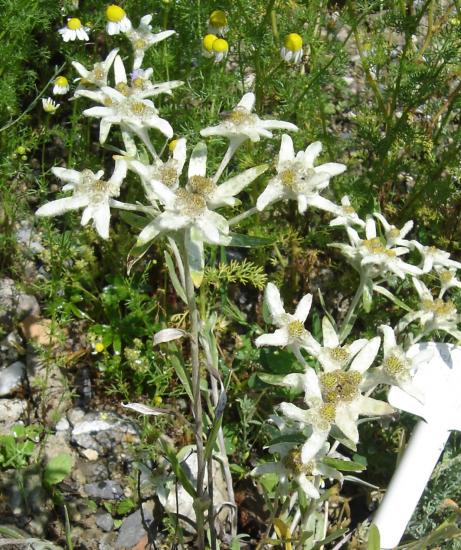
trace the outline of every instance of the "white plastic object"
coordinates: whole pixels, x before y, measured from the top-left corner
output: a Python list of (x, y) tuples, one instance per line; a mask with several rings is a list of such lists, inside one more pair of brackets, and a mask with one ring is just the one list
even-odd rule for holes
[(413, 351), (428, 349), (433, 351), (432, 358), (420, 365), (412, 381), (418, 399), (397, 387), (391, 388), (388, 399), (391, 405), (397, 408), (417, 415), (423, 418), (417, 425), (404, 452), (403, 456), (394, 474), (385, 496), (372, 522), (379, 528), (382, 550), (393, 549), (399, 544), (400, 540), (449, 437), (451, 430), (461, 430), (461, 353), (461, 348), (450, 344), (429, 342), (416, 344)]

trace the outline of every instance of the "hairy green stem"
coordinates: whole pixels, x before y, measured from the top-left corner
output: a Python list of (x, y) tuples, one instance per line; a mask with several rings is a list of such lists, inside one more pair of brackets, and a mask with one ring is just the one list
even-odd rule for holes
[(194, 507), (196, 515), (197, 546), (198, 550), (204, 550), (205, 546), (205, 534), (204, 499), (205, 493), (204, 484), (205, 462), (203, 439), (203, 418), (200, 384), (199, 334), (199, 328), (200, 322), (195, 293), (188, 257), (187, 250), (184, 248), (183, 258), (185, 270), (186, 295), (188, 304), (190, 323), (190, 341), (192, 373), (192, 390), (193, 398), (192, 409), (194, 418), (197, 461), (197, 498)]

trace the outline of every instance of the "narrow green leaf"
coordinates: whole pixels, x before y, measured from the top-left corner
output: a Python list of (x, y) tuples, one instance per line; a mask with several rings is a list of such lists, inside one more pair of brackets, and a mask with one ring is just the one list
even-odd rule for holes
[(189, 398), (193, 401), (192, 386), (190, 378), (179, 358), (174, 355), (171, 355), (170, 358), (172, 364), (178, 377), (183, 385), (186, 392)]
[(164, 440), (161, 440), (162, 447), (175, 475), (185, 490), (195, 499), (197, 498), (197, 493), (186, 473), (184, 471), (180, 463), (177, 458), (175, 453)]
[(207, 461), (211, 458), (214, 446), (221, 426), (224, 408), (227, 400), (227, 396), (225, 391), (223, 390), (219, 397), (218, 403), (216, 407), (214, 420), (207, 437), (207, 442), (205, 448), (205, 460)]
[(251, 236), (240, 234), (230, 233), (231, 241), (228, 246), (235, 247), (242, 247), (246, 248), (261, 247), (268, 246), (276, 242), (276, 238), (261, 237)]
[(119, 214), (120, 218), (126, 223), (131, 226), (138, 230), (142, 230), (148, 224), (150, 220), (144, 216), (139, 215), (132, 212), (119, 210)]
[(336, 469), (342, 471), (354, 472), (367, 470), (365, 466), (356, 462), (338, 459), (333, 458), (329, 457), (324, 457), (322, 460), (323, 463)]
[(166, 263), (170, 277), (170, 279), (177, 294), (187, 306), (187, 300), (186, 293), (178, 278), (173, 261), (169, 253), (166, 250), (164, 253)]

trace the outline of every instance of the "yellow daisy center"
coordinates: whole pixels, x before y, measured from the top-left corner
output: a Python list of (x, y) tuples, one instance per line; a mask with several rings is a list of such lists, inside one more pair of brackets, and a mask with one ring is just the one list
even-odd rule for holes
[(173, 153), (176, 147), (178, 141), (179, 140), (175, 139), (169, 142), (168, 146), (170, 153)]
[(217, 37), (213, 34), (207, 34), (203, 39), (202, 43), (205, 50), (209, 52), (212, 52), (213, 48), (213, 44), (217, 39)]
[(69, 28), (71, 30), (76, 30), (82, 27), (82, 25), (80, 19), (76, 18), (72, 18), (67, 21), (67, 28)]
[(212, 47), (213, 51), (219, 53), (223, 53), (228, 51), (229, 47), (228, 43), (225, 39), (219, 38), (218, 38), (213, 42)]
[(188, 182), (188, 187), (191, 192), (205, 196), (212, 192), (215, 186), (215, 185), (211, 179), (206, 177), (196, 175), (191, 177)]
[(68, 85), (68, 81), (66, 77), (62, 76), (60, 76), (55, 79), (55, 85), (59, 87), (65, 87)]
[(211, 14), (209, 18), (209, 22), (211, 26), (218, 27), (223, 27), (227, 25), (227, 17), (224, 11), (220, 10), (216, 10), (211, 13)]
[(116, 5), (111, 5), (107, 7), (106, 12), (106, 17), (108, 21), (113, 22), (120, 22), (126, 15), (125, 11), (120, 7)]
[(286, 36), (284, 44), (285, 48), (286, 48), (294, 52), (296, 52), (302, 49), (303, 43), (302, 37), (299, 34), (295, 33), (291, 33)]
[(95, 345), (95, 351), (99, 353), (101, 353), (105, 348), (104, 344), (101, 342), (97, 342)]
[(300, 337), (304, 334), (305, 330), (304, 325), (301, 321), (297, 320), (290, 322), (288, 326), (288, 332), (291, 338), (296, 338)]
[(328, 403), (336, 403), (342, 401), (351, 402), (359, 395), (359, 385), (362, 378), (360, 373), (354, 370), (350, 371), (335, 370), (335, 371), (324, 373), (320, 376), (320, 383), (324, 400)]

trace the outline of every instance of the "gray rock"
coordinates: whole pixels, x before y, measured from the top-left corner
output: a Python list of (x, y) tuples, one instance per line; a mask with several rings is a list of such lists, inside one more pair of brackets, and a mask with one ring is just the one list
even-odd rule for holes
[(58, 422), (55, 427), (56, 431), (65, 431), (70, 429), (70, 425), (68, 421), (65, 417), (62, 417)]
[(123, 490), (119, 482), (112, 480), (103, 480), (103, 481), (85, 484), (84, 489), (85, 493), (90, 497), (108, 500), (113, 500), (120, 499), (123, 495)]
[(16, 361), (16, 362), (0, 371), (0, 397), (6, 396), (12, 393), (20, 388), (23, 379), (26, 371), (25, 365), (21, 361)]
[(1, 399), (0, 404), (0, 434), (6, 434), (10, 432), (11, 427), (19, 421), (21, 417), (27, 409), (27, 401), (19, 399)]
[(71, 425), (73, 426), (79, 422), (83, 419), (85, 415), (85, 411), (79, 408), (75, 408), (70, 410), (67, 412), (67, 418)]
[(39, 239), (40, 235), (29, 221), (22, 221), (16, 232), (16, 237), (19, 244), (28, 249), (33, 253), (37, 254), (41, 253), (44, 249)]
[(96, 525), (101, 529), (106, 532), (108, 532), (112, 530), (114, 525), (113, 519), (111, 515), (109, 513), (105, 512), (101, 512), (96, 515)]
[[(119, 532), (115, 545), (115, 550), (121, 550), (130, 549), (134, 546), (146, 535), (146, 531), (142, 522), (141, 510), (138, 510), (126, 517), (121, 526)], [(143, 503), (143, 510), (145, 521), (149, 524), (153, 519), (153, 503)]]
[(1, 365), (10, 364), (18, 360), (20, 354), (24, 353), (24, 351), (22, 339), (17, 331), (11, 331), (0, 343), (0, 357)]
[(40, 308), (37, 300), (34, 296), (22, 293), (17, 289), (13, 280), (8, 278), (0, 279), (0, 324), (3, 324), (8, 327), (12, 325), (12, 319), (22, 320), (29, 315), (40, 316)]

